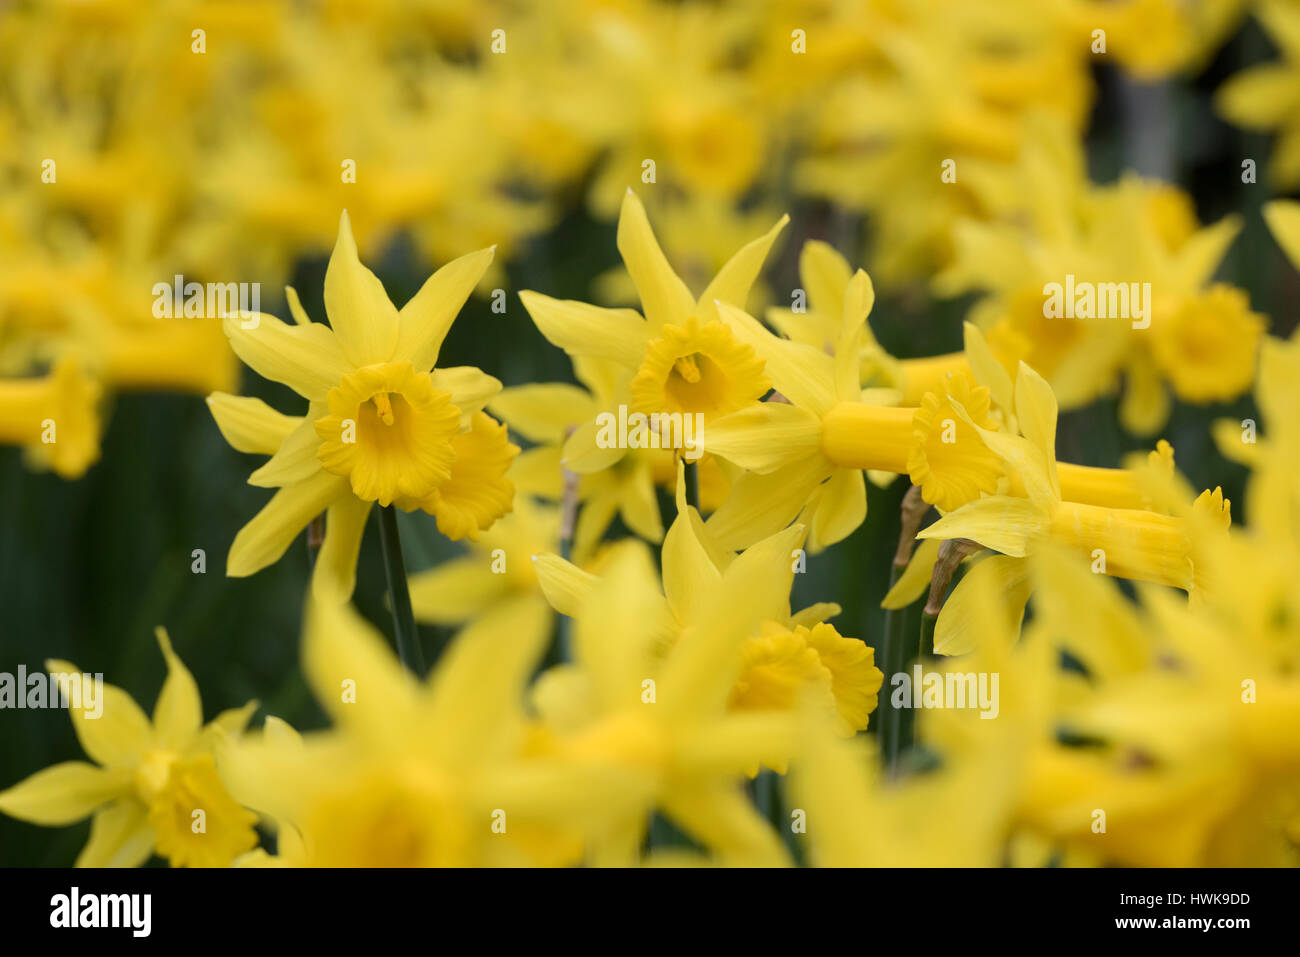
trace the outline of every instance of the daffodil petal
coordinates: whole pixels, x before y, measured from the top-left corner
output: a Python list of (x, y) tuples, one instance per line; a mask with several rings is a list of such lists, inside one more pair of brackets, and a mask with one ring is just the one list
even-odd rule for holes
[(378, 278), (360, 262), (348, 215), (345, 209), (341, 215), (337, 240), (326, 270), (324, 285), (324, 298), (326, 311), (342, 352), (355, 367), (390, 361), (398, 341), (399, 316)]
[(809, 545), (810, 551), (817, 552), (844, 539), (863, 524), (867, 513), (867, 502), (865, 482), (862, 471), (855, 469), (836, 469), (829, 480), (822, 485), (812, 517)]
[(560, 613), (573, 618), (578, 617), (583, 604), (590, 595), (599, 585), (600, 579), (556, 555), (542, 554), (533, 557), (540, 586), (551, 607)]
[(488, 407), (493, 414), (504, 421), (515, 432), (531, 441), (553, 443), (563, 441), (569, 429), (585, 421), (592, 420), (599, 410), (590, 394), (579, 386), (566, 383), (537, 383), (506, 388), (490, 400)]
[(432, 377), (434, 388), (450, 393), (452, 403), (461, 410), (461, 431), (471, 428), (473, 416), (482, 410), (489, 400), (500, 392), (502, 386), (499, 380), (475, 367), (465, 366), (433, 369)]
[(1289, 260), (1296, 269), (1300, 269), (1300, 202), (1289, 200), (1279, 200), (1264, 204), (1263, 213), (1270, 230)]
[(965, 538), (1013, 557), (1023, 557), (1030, 541), (1045, 529), (1047, 521), (1041, 510), (1030, 501), (1006, 496), (998, 496), (980, 499), (969, 503), (941, 518), (918, 534), (918, 539), (933, 539), (948, 540)]
[(564, 443), (562, 457), (562, 465), (572, 471), (583, 474), (603, 471), (622, 459), (628, 451), (612, 442), (609, 447), (602, 447), (598, 442), (600, 427), (595, 419), (578, 426)]
[(930, 586), (941, 540), (935, 539), (925, 539), (915, 548), (907, 566), (881, 602), (881, 607), (887, 609), (901, 609), (909, 606), (927, 592)]
[(573, 356), (590, 356), (607, 358), (629, 368), (636, 368), (640, 364), (648, 338), (646, 322), (633, 310), (604, 308), (573, 300), (560, 300), (531, 291), (522, 291), (520, 297), (537, 327), (549, 342)]
[(640, 199), (629, 189), (624, 197), (617, 227), (617, 247), (638, 292), (645, 318), (655, 331), (668, 324), (680, 324), (690, 315), (695, 306), (694, 296), (669, 265), (654, 235)]
[(852, 275), (852, 270), (846, 259), (828, 243), (820, 240), (807, 240), (802, 248), (799, 263), (799, 275), (811, 302), (818, 312), (834, 316), (842, 315), (844, 294)]
[(764, 235), (748, 243), (733, 255), (723, 266), (700, 297), (698, 310), (702, 316), (709, 316), (715, 308), (715, 300), (743, 308), (753, 285), (761, 271), (765, 260), (778, 235), (789, 221), (789, 215), (783, 215), (779, 221)]
[(317, 419), (326, 414), (323, 407), (314, 406), (309, 413), (283, 441), (270, 459), (248, 476), (248, 484), (259, 487), (277, 488), (295, 484), (309, 478), (323, 468), (317, 453), (322, 441), (315, 428)]
[(323, 324), (289, 325), (272, 316), (259, 314), (249, 320), (230, 317), (223, 320), (223, 328), (234, 350), (243, 362), (266, 379), (287, 385), (308, 400), (322, 400), (353, 368), (345, 356), (333, 331)]
[(279, 489), (257, 515), (236, 534), (227, 559), (227, 575), (231, 577), (247, 577), (277, 561), (304, 527), (338, 497), (352, 494), (346, 479), (321, 470), (303, 482)]
[(980, 635), (992, 624), (986, 620), (987, 608), (977, 599), (981, 589), (987, 595), (999, 596), (996, 611), (1007, 615), (1012, 633), (1017, 633), (1031, 589), (1027, 562), (1021, 559), (994, 554), (974, 563), (945, 601), (935, 626), (934, 652), (943, 655), (961, 655), (978, 650)]
[(433, 751), (453, 763), (491, 752), (504, 743), (499, 735), (520, 731), (502, 720), (498, 702), (523, 700), (524, 690), (550, 640), (552, 616), (542, 599), (527, 595), (501, 605), (471, 623), (454, 638), (429, 679), (429, 711)]
[(688, 512), (682, 512), (671, 525), (664, 539), (662, 559), (663, 588), (670, 608), (679, 622), (684, 626), (695, 622), (709, 602), (721, 576), (705, 549), (696, 536)]
[(272, 408), (260, 399), (248, 396), (238, 396), (216, 391), (206, 398), (207, 405), (222, 435), (230, 446), (240, 452), (273, 456), (284, 440), (301, 422), (302, 418), (283, 414)]
[(160, 627), (154, 631), (167, 666), (168, 671), (154, 708), (153, 723), (158, 742), (164, 746), (177, 751), (185, 751), (199, 732), (202, 724), (202, 709), (198, 686), (191, 673), (175, 652), (166, 630)]
[(138, 867), (146, 861), (152, 853), (155, 835), (149, 821), (146, 807), (134, 798), (124, 798), (97, 813), (92, 822), (90, 837), (76, 860), (76, 868), (127, 868)]
[(415, 296), (408, 301), (399, 312), (397, 343), (393, 353), (396, 358), (409, 360), (417, 371), (427, 371), (435, 366), (443, 343), (452, 324), (494, 258), (495, 246), (464, 255), (443, 266), (427, 279)]
[[(70, 700), (68, 709), (76, 735), (86, 754), (101, 765), (108, 768), (132, 766), (152, 743), (153, 731), (148, 718), (127, 692), (114, 685), (102, 683), (99, 688), (99, 698), (91, 708), (84, 694), (80, 707)], [(46, 660), (46, 670), (53, 675), (81, 676), (82, 672), (69, 662), (56, 659)]]
[(492, 573), (487, 555), (475, 555), (446, 561), (433, 568), (411, 576), (409, 582), (413, 611), (418, 621), (444, 625), (461, 624), (486, 610), (505, 593), (508, 583), (505, 576)]
[(831, 466), (819, 457), (813, 457), (766, 474), (748, 473), (738, 480), (725, 501), (707, 520), (706, 528), (719, 543), (734, 549), (742, 548), (783, 528), (798, 516), (819, 484), (830, 474)]
[(821, 443), (821, 421), (811, 412), (788, 403), (760, 402), (710, 423), (703, 430), (702, 440), (706, 450), (723, 457), (746, 469), (761, 473), (769, 472), (817, 453)]
[(731, 305), (723, 304), (719, 309), (720, 315), (738, 339), (752, 348), (765, 363), (765, 373), (778, 391), (795, 405), (820, 415), (837, 401), (831, 385), (834, 380), (834, 362), (830, 356), (806, 344), (779, 339), (749, 315)]
[(355, 587), (356, 569), (366, 525), (373, 503), (349, 495), (337, 498), (329, 506), (326, 513), (325, 534), (312, 574), (312, 591), (315, 598), (322, 601), (347, 602), (351, 597)]
[(131, 779), (127, 770), (108, 770), (85, 762), (71, 761), (54, 765), (37, 772), (12, 787), (0, 792), (0, 812), (17, 819), (44, 826), (59, 826), (73, 823), (87, 817), (103, 804), (130, 789)]

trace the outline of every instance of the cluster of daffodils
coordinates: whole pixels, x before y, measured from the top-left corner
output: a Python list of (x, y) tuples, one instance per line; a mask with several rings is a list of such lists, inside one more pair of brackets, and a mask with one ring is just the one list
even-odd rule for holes
[[(808, 242), (799, 255), (814, 308), (755, 317), (746, 308), (785, 218), (743, 245), (695, 289), (665, 255), (636, 193), (623, 196), (616, 243), (641, 308), (609, 308), (526, 290), (521, 298), (543, 336), (572, 357), (578, 384), (502, 384), (476, 368), (437, 365), (451, 322), (491, 265), (494, 248), (464, 254), (437, 270), (399, 310), (361, 257), (345, 212), (323, 282), (327, 323), (313, 321), (290, 290), (291, 324), (266, 314), (223, 323), (234, 353), (262, 376), (290, 387), (307, 405), (288, 415), (255, 398), (217, 391), (208, 400), (217, 427), (235, 450), (269, 456), (248, 481), (277, 491), (232, 541), (226, 573), (246, 577), (279, 560), (306, 525), (325, 523), (304, 612), (302, 670), (329, 724), (302, 731), (253, 702), (205, 722), (197, 684), (159, 629), (167, 676), (150, 719), (124, 691), (107, 685), (94, 712), (84, 700), (68, 709), (88, 761), (57, 763), (0, 792), (0, 812), (46, 827), (93, 819), (79, 865), (270, 866), (980, 865), (1300, 865), (1300, 521), (1300, 340), (1256, 336), (1248, 380), (1262, 420), (1213, 426), (1223, 456), (1250, 467), (1244, 523), (1235, 526), (1220, 488), (1195, 494), (1178, 472), (1168, 442), (1113, 469), (1065, 462), (1057, 457), (1058, 395), (1050, 378), (970, 321), (960, 355), (896, 361), (882, 352), (869, 327), (874, 285), (825, 242)], [(797, 607), (791, 595), (811, 556), (847, 540), (867, 521), (867, 482), (885, 487), (902, 475), (909, 485), (885, 635), (860, 635), (830, 600)], [(363, 533), (378, 507), (398, 650), (351, 606)], [(465, 556), (405, 578), (393, 510), (428, 514), (444, 537), (469, 543)], [(1300, 264), (1300, 206), (1279, 202), (1267, 214), (1281, 245)], [(457, 630), (426, 675), (412, 618)], [(927, 592), (920, 638), (898, 626)], [(1123, 184), (1116, 202), (1151, 199), (1138, 184)]]
[[(9, 5), (0, 32), (0, 441), (24, 449), (29, 464), (75, 480), (97, 461), (110, 397), (125, 390), (201, 394), (237, 388), (238, 366), (214, 319), (210, 288), (248, 277), (277, 290), (299, 262), (328, 250), (338, 208), (366, 211), (357, 239), (370, 259), (398, 245), (422, 265), (450, 261), (466, 246), (499, 248), (491, 279), (576, 206), (602, 222), (613, 219), (629, 182), (648, 188), (666, 246), (691, 286), (703, 289), (738, 244), (795, 199), (837, 204), (823, 227), (848, 239), (866, 222), (878, 276), (893, 289), (958, 264), (969, 285), (991, 291), (990, 321), (1007, 323), (1008, 351), (1024, 347), (1017, 290), (963, 260), (960, 221), (1006, 225), (1008, 197), (1022, 193), (1024, 163), (1046, 122), (1077, 142), (1094, 99), (1094, 67), (1117, 70), (1129, 83), (1152, 83), (1201, 67), (1250, 9), (1257, 12), (1284, 58), (1243, 72), (1222, 89), (1222, 113), (1243, 127), (1279, 131), (1273, 175), (1284, 187), (1300, 180), (1295, 73), (1297, 12), (1286, 0), (920, 0), (910, 3), (588, 1), (564, 5), (468, 0), (415, 5), (193, 0), (177, 4), (96, 2)], [(1166, 381), (1182, 399), (1246, 390), (1240, 375), (1216, 386), (1179, 366), (1212, 345), (1200, 315), (1229, 309), (1245, 332), (1256, 324), (1239, 292), (1203, 284), (1213, 263), (1172, 248), (1195, 242), (1190, 224), (1164, 222), (1129, 236), (1164, 238), (1172, 247), (1148, 250), (1173, 283), (1160, 307), (1179, 315), (1178, 330), (1148, 347), (1089, 341), (1082, 369), (1058, 370), (1048, 356), (1027, 356), (1071, 404), (1112, 388), (1117, 370), (1129, 379), (1126, 420), (1136, 429), (1159, 430)], [(583, 497), (649, 533), (645, 479), (634, 490), (584, 483)], [(1106, 245), (1084, 222), (1022, 243)], [(599, 278), (609, 301), (634, 301), (638, 290), (617, 270)], [(1032, 222), (1057, 208), (1035, 195)], [(602, 522), (591, 517), (582, 534), (588, 544)], [(710, 495), (726, 487), (725, 477), (712, 475)]]

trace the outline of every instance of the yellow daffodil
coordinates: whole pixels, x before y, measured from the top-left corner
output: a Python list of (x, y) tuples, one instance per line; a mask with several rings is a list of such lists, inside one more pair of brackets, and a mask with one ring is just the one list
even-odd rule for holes
[(556, 507), (533, 504), (525, 495), (515, 499), (513, 511), (484, 532), (469, 547), (469, 555), (445, 561), (433, 568), (410, 576), (409, 585), (413, 610), (417, 620), (442, 625), (461, 625), (473, 620), (493, 609), (512, 602), (537, 603), (548, 609), (539, 588), (532, 556), (558, 547), (560, 515)]
[(91, 680), (66, 661), (51, 660), (46, 663), (48, 672), (84, 682), (81, 696), (69, 695), (69, 710), (81, 748), (98, 764), (70, 760), (46, 769), (0, 793), (0, 811), (19, 819), (47, 826), (66, 825), (93, 815), (90, 839), (77, 858), (78, 867), (139, 866), (154, 852), (176, 866), (229, 866), (235, 858), (256, 845), (255, 816), (231, 798), (213, 760), (217, 731), (238, 737), (257, 705), (221, 713), (209, 726), (203, 726), (201, 704), (195, 680), (174, 652), (165, 630), (158, 628), (157, 638), (168, 668), (151, 720), (122, 689), (102, 683), (96, 692), (102, 699), (92, 704), (86, 693)]
[(325, 300), (332, 327), (311, 322), (290, 292), (296, 326), (266, 315), (225, 319), (224, 327), (237, 354), (261, 375), (289, 386), (311, 402), (306, 416), (293, 420), (255, 400), (214, 393), (208, 403), (224, 435), (236, 449), (272, 455), (250, 478), (250, 484), (279, 489), (268, 505), (236, 536), (227, 561), (227, 575), (246, 577), (277, 560), (303, 527), (322, 511), (328, 511), (325, 539), (313, 578), (314, 591), (343, 600), (351, 595), (364, 525), (372, 503), (435, 514), (441, 531), (452, 539), (473, 538), (511, 508), (514, 488), (504, 476), (517, 450), (507, 439), (505, 428), (480, 410), (501, 384), (473, 367), (434, 369), (440, 346), (456, 314), (492, 258), (491, 248), (468, 254), (437, 271), (399, 312), (390, 302), (379, 280), (359, 262), (346, 211), (325, 278)]
[(1270, 167), (1270, 176), (1281, 188), (1290, 189), (1300, 183), (1300, 92), (1300, 9), (1284, 0), (1260, 0), (1255, 11), (1273, 42), (1280, 48), (1282, 60), (1253, 66), (1233, 76), (1219, 90), (1216, 104), (1219, 112), (1232, 122), (1247, 129), (1275, 131), (1277, 136)]
[[(705, 595), (726, 586), (731, 576), (752, 576), (755, 582), (785, 582), (785, 592), (751, 593), (748, 633), (720, 664), (735, 675), (724, 700), (728, 714), (791, 713), (811, 699), (836, 718), (837, 727), (846, 735), (866, 728), (881, 681), (871, 647), (841, 635), (822, 619), (839, 612), (838, 605), (816, 605), (792, 615), (787, 598), (804, 530), (799, 526), (780, 532), (736, 556), (712, 537), (696, 511), (679, 497), (679, 513), (664, 541), (662, 587), (647, 563), (633, 555), (610, 559), (610, 572), (597, 578), (554, 556), (538, 556), (539, 574), (544, 591), (555, 609), (576, 618), (581, 630), (586, 608), (604, 591), (616, 592), (615, 568), (626, 578), (636, 578), (645, 595), (647, 640), (646, 676), (653, 684), (660, 673), (670, 674), (673, 662), (693, 653), (679, 646), (702, 640), (698, 635), (701, 620), (717, 613)], [(566, 720), (577, 719), (572, 709), (581, 704), (586, 720), (596, 720), (588, 711), (601, 709), (591, 682), (600, 680), (594, 663), (583, 662), (581, 646), (577, 666), (552, 672), (544, 699)], [(782, 771), (789, 754), (776, 742), (743, 766), (754, 774), (759, 760)], [(777, 578), (773, 570), (754, 567), (758, 560), (782, 564)], [(734, 587), (749, 587), (743, 578)]]
[[(1001, 553), (977, 563), (945, 604), (935, 631), (935, 652), (957, 654), (969, 650), (971, 616), (965, 606), (966, 589), (974, 589), (974, 580), (988, 578), (998, 582), (1012, 607), (1022, 609), (1030, 591), (1024, 559), (1043, 539), (1057, 543), (1086, 558), (1096, 573), (1153, 582), (1190, 591), (1205, 581), (1185, 518), (1144, 509), (1118, 508), (1063, 500), (1055, 452), (1057, 407), (1050, 385), (1023, 363), (1016, 381), (1015, 410), (1022, 435), (994, 432), (976, 425), (959, 406), (958, 412), (979, 436), (1017, 475), (1026, 495), (992, 495), (969, 502), (921, 531), (917, 538), (939, 540), (966, 539)], [(1204, 492), (1191, 506), (1178, 511), (1194, 511), (1225, 531), (1229, 522), (1229, 504), (1218, 489)], [(1175, 505), (1171, 494), (1165, 504)]]
[(543, 754), (522, 711), (524, 687), (544, 649), (548, 633), (545, 611), (532, 604), (512, 603), (487, 614), (462, 631), (426, 681), (415, 679), (391, 654), (384, 639), (346, 605), (316, 603), (309, 609), (303, 647), (304, 670), (314, 692), (334, 724), (332, 729), (299, 736), (282, 724), (269, 725), (261, 738), (230, 743), (220, 751), (221, 765), (238, 797), (277, 824), (282, 864), (326, 867), (523, 865), (572, 863), (581, 855), (585, 830), (597, 831), (633, 797), (613, 776), (559, 764)]
[(22, 446), (33, 464), (50, 468), (64, 478), (79, 478), (99, 457), (100, 424), (97, 405), (101, 392), (99, 383), (84, 373), (82, 364), (75, 356), (66, 356), (57, 361), (53, 369), (45, 376), (21, 379), (0, 379), (0, 443)]
[[(580, 302), (556, 300), (530, 291), (520, 295), (543, 336), (573, 356), (601, 356), (619, 366), (618, 386), (605, 412), (618, 421), (620, 408), (626, 421), (631, 414), (646, 416), (700, 417), (704, 424), (751, 404), (770, 389), (761, 361), (749, 347), (738, 341), (718, 316), (718, 302), (743, 303), (785, 218), (769, 231), (734, 254), (697, 300), (669, 266), (652, 232), (640, 200), (628, 190), (619, 219), (618, 248), (640, 295), (644, 317), (632, 310), (605, 309)], [(601, 414), (579, 425), (564, 445), (564, 465), (582, 474), (608, 467), (626, 455), (627, 443), (601, 440)], [(662, 441), (672, 442), (665, 419), (659, 418)], [(677, 426), (676, 447), (683, 447), (685, 425)]]

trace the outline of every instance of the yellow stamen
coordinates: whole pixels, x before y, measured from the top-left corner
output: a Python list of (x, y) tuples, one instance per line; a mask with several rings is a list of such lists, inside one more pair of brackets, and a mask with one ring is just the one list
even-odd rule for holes
[(698, 383), (702, 377), (694, 355), (680, 357), (674, 364), (674, 372), (688, 383)]
[(394, 415), (388, 393), (381, 392), (371, 398), (378, 411), (379, 418), (384, 424), (389, 426), (393, 425), (394, 419)]

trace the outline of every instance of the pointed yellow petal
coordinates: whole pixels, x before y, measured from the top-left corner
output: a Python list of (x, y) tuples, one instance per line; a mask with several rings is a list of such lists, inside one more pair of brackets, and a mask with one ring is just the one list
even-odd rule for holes
[(638, 468), (621, 486), (619, 500), (619, 515), (632, 532), (648, 541), (657, 542), (663, 538), (664, 532), (653, 475), (650, 468)]
[(148, 819), (146, 806), (132, 798), (124, 798), (96, 814), (92, 822), (90, 838), (75, 862), (78, 868), (129, 868), (141, 866), (152, 854), (155, 835)]
[(73, 823), (88, 816), (104, 803), (130, 790), (131, 779), (127, 770), (106, 770), (85, 762), (71, 761), (54, 765), (35, 773), (16, 785), (0, 792), (0, 812), (17, 819), (44, 826), (59, 826)]
[(160, 626), (154, 631), (167, 666), (168, 673), (155, 705), (153, 719), (155, 733), (160, 744), (177, 751), (186, 751), (200, 730), (202, 723), (202, 709), (199, 691), (196, 681), (174, 650), (166, 630)]
[(644, 314), (651, 327), (656, 330), (666, 325), (684, 323), (695, 307), (695, 301), (690, 291), (669, 265), (652, 231), (640, 199), (629, 189), (623, 200), (617, 230), (617, 247), (638, 292)]
[(303, 418), (281, 414), (258, 398), (214, 392), (205, 400), (222, 435), (230, 446), (240, 452), (268, 455), (273, 455), (287, 436), (298, 426)]
[(745, 245), (726, 262), (699, 299), (699, 313), (702, 317), (709, 316), (716, 309), (715, 300), (743, 308), (753, 285), (762, 269), (765, 260), (777, 236), (789, 221), (788, 215), (784, 215), (766, 234)]
[(415, 296), (404, 305), (399, 314), (396, 346), (393, 352), (395, 358), (409, 360), (417, 371), (426, 371), (435, 367), (443, 341), (454, 320), (477, 285), (494, 257), (495, 246), (464, 255), (443, 266), (427, 279)]
[[(91, 705), (83, 691), (81, 707), (75, 707), (75, 702), (69, 702), (69, 713), (78, 739), (87, 755), (106, 768), (118, 768), (133, 766), (152, 742), (153, 731), (145, 714), (127, 692), (116, 686), (104, 683), (99, 688), (99, 699)], [(52, 659), (46, 662), (46, 670), (55, 675), (65, 675), (77, 680), (82, 673), (69, 662)]]
[(787, 866), (790, 862), (782, 842), (768, 823), (734, 784), (713, 784), (680, 789), (664, 797), (663, 812), (695, 839), (718, 854), (722, 862), (729, 865), (762, 867)]
[(507, 576), (492, 573), (491, 560), (487, 554), (475, 554), (470, 556), (444, 562), (436, 567), (411, 576), (409, 582), (413, 610), (418, 621), (443, 625), (461, 624), (488, 609), (497, 600), (503, 596), (509, 586)]
[(433, 388), (451, 393), (451, 403), (461, 409), (461, 431), (471, 428), (476, 413), (480, 412), (491, 399), (500, 392), (502, 385), (498, 379), (473, 366), (460, 366), (434, 369), (432, 373)]
[(533, 557), (540, 586), (548, 602), (559, 613), (575, 618), (580, 614), (583, 604), (593, 591), (599, 587), (600, 579), (554, 554), (542, 554)]
[(298, 425), (284, 440), (270, 459), (249, 476), (248, 484), (259, 487), (276, 488), (295, 484), (309, 478), (323, 468), (317, 453), (322, 441), (317, 433), (315, 426), (318, 418), (325, 414), (323, 406), (313, 406), (308, 415), (298, 421)]
[(324, 286), (325, 309), (343, 354), (356, 367), (392, 360), (398, 340), (399, 316), (378, 278), (360, 262), (348, 215), (345, 209), (341, 215), (337, 240), (326, 271)]
[(987, 388), (995, 405), (1004, 410), (1010, 411), (1014, 409), (1013, 388), (1011, 378), (1002, 364), (995, 359), (978, 327), (966, 321), (963, 325), (965, 357), (978, 384)]
[(859, 268), (852, 276), (845, 289), (838, 339), (843, 340), (864, 331), (864, 326), (874, 306), (875, 300), (874, 286), (868, 274)]
[(1039, 508), (1027, 500), (1002, 496), (981, 499), (967, 504), (943, 517), (919, 533), (917, 539), (968, 539), (1012, 557), (1024, 557), (1029, 542), (1047, 527), (1047, 519)]
[(504, 389), (489, 402), (489, 409), (515, 432), (531, 441), (552, 443), (563, 441), (569, 428), (593, 419), (599, 410), (590, 394), (578, 386), (565, 383), (536, 383)]
[(304, 482), (279, 489), (263, 509), (235, 535), (227, 560), (227, 576), (232, 577), (246, 577), (277, 561), (304, 527), (336, 499), (351, 494), (347, 479), (321, 470)]
[(1265, 219), (1274, 237), (1282, 248), (1294, 268), (1300, 270), (1300, 202), (1289, 200), (1279, 200), (1265, 204), (1263, 211)]
[(664, 539), (662, 558), (663, 588), (670, 608), (679, 622), (684, 626), (696, 622), (710, 601), (722, 576), (696, 535), (688, 512), (681, 512), (673, 522)]
[(903, 572), (881, 602), (881, 607), (887, 609), (900, 609), (908, 607), (929, 590), (941, 540), (935, 539), (928, 539), (920, 542), (913, 552), (911, 559)]
[(765, 363), (765, 373), (778, 391), (795, 405), (819, 415), (836, 403), (834, 388), (834, 361), (830, 356), (808, 345), (780, 339), (743, 311), (724, 303), (719, 309), (721, 317), (740, 341), (750, 346)]
[(844, 539), (862, 524), (867, 515), (867, 501), (865, 483), (862, 471), (855, 469), (837, 469), (820, 488), (810, 527), (809, 551), (816, 553)]
[(1061, 496), (1056, 466), (1055, 446), (1058, 411), (1057, 402), (1050, 385), (1036, 372), (1026, 364), (1021, 362), (1015, 385), (1015, 409), (1020, 430), (1039, 450), (1046, 465), (1048, 479), (1057, 498)]
[(454, 764), (493, 752), (502, 741), (502, 734), (518, 734), (519, 728), (505, 719), (515, 715), (522, 721), (523, 692), (550, 640), (552, 616), (542, 600), (528, 595), (503, 604), (466, 627), (452, 641), (429, 680), (430, 725), (433, 751)]
[(706, 522), (707, 531), (721, 544), (734, 549), (743, 548), (782, 529), (797, 518), (818, 486), (832, 471), (831, 466), (819, 455), (766, 474), (748, 473), (738, 480), (724, 502)]
[(818, 453), (821, 442), (821, 423), (818, 417), (809, 411), (786, 403), (763, 402), (723, 417), (707, 425), (701, 439), (707, 450), (723, 457), (748, 470), (765, 473)]
[(387, 641), (349, 605), (311, 599), (308, 604), (303, 639), (303, 671), (318, 701), (338, 725), (354, 730), (373, 746), (386, 744), (393, 735), (409, 733), (414, 720), (417, 685), (415, 677), (401, 665), (389, 648)]
[(833, 316), (840, 316), (843, 312), (844, 293), (852, 275), (851, 267), (841, 254), (828, 244), (819, 240), (807, 240), (801, 251), (799, 263), (799, 274), (812, 305), (818, 312)]
[(258, 313), (252, 320), (229, 317), (223, 320), (223, 328), (234, 350), (247, 365), (265, 378), (286, 385), (309, 400), (322, 400), (353, 368), (345, 356), (334, 333), (323, 324), (289, 325), (272, 316)]
[(627, 448), (619, 447), (616, 442), (608, 442), (604, 448), (599, 444), (598, 439), (601, 429), (596, 419), (580, 424), (564, 443), (562, 455), (562, 464), (575, 473), (585, 474), (603, 471), (622, 459), (627, 454)]
[(340, 497), (329, 505), (326, 516), (325, 533), (312, 575), (312, 593), (315, 598), (322, 601), (345, 602), (351, 598), (355, 585), (356, 568), (366, 524), (370, 514), (372, 503), (349, 495)]
[(634, 370), (640, 364), (648, 337), (646, 322), (632, 309), (608, 309), (573, 300), (560, 300), (527, 290), (520, 293), (520, 298), (538, 328), (549, 342), (573, 356), (590, 356), (607, 358)]
[(298, 325), (309, 325), (312, 321), (306, 312), (302, 305), (298, 294), (293, 286), (285, 286), (285, 293), (291, 316)]
[[(993, 555), (974, 563), (945, 601), (935, 626), (934, 652), (943, 655), (960, 655), (974, 652), (982, 646), (982, 635), (995, 624), (987, 620), (989, 612), (1005, 614), (1007, 629), (1017, 634), (1031, 588), (1028, 573), (1028, 563), (1022, 559)], [(993, 609), (986, 608), (978, 597), (982, 589), (985, 595), (998, 596)]]

